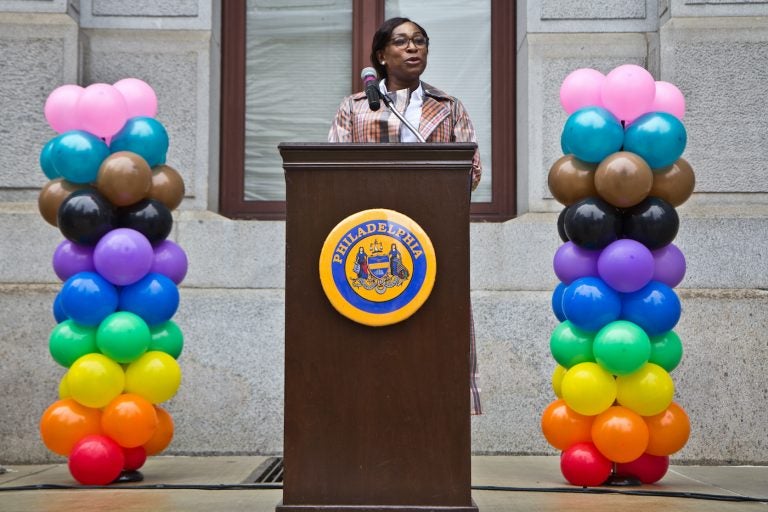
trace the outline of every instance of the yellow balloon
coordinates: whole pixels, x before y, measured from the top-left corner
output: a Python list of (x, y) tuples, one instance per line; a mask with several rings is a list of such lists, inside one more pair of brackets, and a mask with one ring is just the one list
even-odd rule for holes
[(176, 394), (181, 382), (181, 373), (180, 366), (174, 358), (166, 353), (159, 351), (148, 351), (138, 359), (129, 364), (126, 374), (126, 392), (138, 394), (152, 403), (157, 404), (172, 398)]
[(105, 406), (124, 391), (125, 375), (120, 365), (111, 359), (99, 353), (91, 353), (81, 357), (74, 362), (67, 373), (67, 386), (72, 398), (84, 406), (94, 408), (100, 408)]
[(588, 416), (594, 416), (608, 409), (615, 401), (617, 390), (615, 378), (596, 363), (592, 362), (585, 362), (572, 366), (563, 377), (561, 387), (563, 398), (569, 407), (580, 414)]
[(646, 363), (638, 370), (628, 375), (617, 377), (617, 400), (622, 405), (642, 416), (651, 416), (662, 413), (672, 402), (675, 389), (673, 381), (668, 372), (658, 365), (651, 363)]
[(67, 382), (68, 372), (62, 376), (59, 384), (58, 391), (58, 395), (60, 400), (66, 399), (71, 397), (71, 393), (70, 393), (68, 384)]
[(552, 387), (555, 394), (558, 398), (562, 398), (562, 381), (565, 374), (567, 370), (562, 366), (558, 364), (555, 368), (552, 375)]

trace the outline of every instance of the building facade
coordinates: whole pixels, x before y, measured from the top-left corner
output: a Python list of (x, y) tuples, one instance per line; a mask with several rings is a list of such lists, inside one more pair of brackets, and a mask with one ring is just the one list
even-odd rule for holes
[[(186, 250), (191, 263), (175, 319), (185, 333), (181, 390), (167, 405), (176, 422), (176, 436), (167, 454), (270, 454), (282, 451), (284, 226), (281, 216), (280, 168), (274, 164), (274, 141), (323, 139), (338, 101), (353, 88), (377, 22), (395, 14), (413, 17), (431, 33), (430, 68), (436, 85), (464, 99), (476, 122), (487, 175), (474, 203), (471, 230), (471, 285), (485, 415), (472, 418), (473, 450), (479, 454), (554, 454), (539, 431), (541, 412), (552, 399), (549, 336), (557, 322), (549, 305), (556, 282), (551, 260), (560, 242), (555, 223), (561, 207), (546, 189), (548, 168), (561, 155), (560, 132), (567, 116), (559, 105), (558, 86), (573, 68), (592, 67), (605, 73), (625, 62), (644, 66), (658, 79), (676, 84), (686, 96), (688, 144), (684, 156), (695, 168), (696, 194), (678, 209), (681, 221), (676, 243), (686, 256), (689, 271), (678, 289), (684, 312), (676, 330), (684, 343), (684, 360), (673, 374), (677, 400), (689, 413), (693, 429), (689, 443), (672, 460), (720, 463), (767, 463), (768, 383), (768, 190), (768, 2), (749, 0), (597, 0), (371, 1), (107, 0), (0, 0), (0, 134), (0, 388), (0, 463), (56, 461), (40, 440), (37, 427), (41, 413), (55, 400), (63, 370), (49, 357), (47, 340), (54, 323), (50, 308), (61, 284), (51, 268), (51, 257), (62, 235), (40, 217), (35, 200), (46, 180), (37, 163), (41, 148), (54, 134), (42, 115), (46, 96), (61, 84), (113, 83), (125, 77), (141, 78), (154, 87), (171, 143), (167, 162), (182, 173), (188, 194), (176, 214), (172, 238)], [(304, 84), (297, 76), (309, 81), (313, 94), (297, 104), (309, 113), (300, 124), (286, 115)]]

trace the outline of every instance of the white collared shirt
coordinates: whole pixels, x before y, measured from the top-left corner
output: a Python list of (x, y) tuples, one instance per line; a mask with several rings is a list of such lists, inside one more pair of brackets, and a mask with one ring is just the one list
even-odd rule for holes
[[(416, 90), (411, 92), (409, 101), (406, 109), (404, 113), (405, 118), (412, 126), (418, 130), (422, 111), (423, 99), (423, 89), (420, 81)], [(402, 126), (400, 132), (400, 142), (419, 142), (416, 136), (406, 126)], [(387, 94), (386, 80), (380, 80), (380, 89), (383, 94)]]

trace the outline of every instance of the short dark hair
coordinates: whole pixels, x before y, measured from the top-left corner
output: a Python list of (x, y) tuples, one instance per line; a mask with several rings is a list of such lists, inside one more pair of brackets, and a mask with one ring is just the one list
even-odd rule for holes
[(382, 65), (377, 57), (377, 53), (385, 48), (388, 43), (395, 28), (404, 23), (413, 23), (421, 32), (427, 40), (427, 46), (429, 39), (427, 33), (422, 26), (408, 18), (402, 17), (394, 17), (383, 22), (374, 35), (372, 42), (372, 49), (370, 57), (371, 63), (376, 70), (380, 78), (387, 78), (387, 72), (385, 66)]

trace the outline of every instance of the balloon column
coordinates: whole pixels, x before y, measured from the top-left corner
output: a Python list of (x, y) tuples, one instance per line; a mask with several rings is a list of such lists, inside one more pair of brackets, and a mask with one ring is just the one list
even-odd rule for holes
[(58, 134), (43, 147), (39, 162), (49, 181), (41, 190), (38, 201), (40, 213), (49, 224), (58, 227), (64, 238), (53, 253), (53, 269), (63, 283), (52, 307), (57, 324), (49, 336), (49, 349), (54, 360), (67, 370), (59, 384), (59, 399), (45, 410), (39, 423), (42, 440), (51, 451), (67, 457), (71, 476), (84, 485), (106, 485), (120, 478), (142, 479), (138, 470), (149, 456), (165, 449), (173, 436), (173, 419), (159, 404), (174, 396), (182, 378), (177, 360), (184, 344), (181, 330), (172, 319), (180, 300), (177, 286), (187, 273), (187, 256), (179, 246), (166, 238), (172, 229), (172, 212), (184, 197), (184, 183), (178, 172), (165, 164), (169, 136), (161, 123), (155, 119), (158, 103), (153, 89), (140, 79), (128, 78), (114, 84), (64, 85), (52, 91), (45, 104), (45, 118)]
[(673, 401), (674, 383), (670, 375), (682, 358), (682, 344), (674, 329), (681, 315), (681, 303), (673, 289), (685, 276), (685, 257), (673, 243), (680, 222), (675, 208), (685, 202), (693, 192), (694, 176), (691, 166), (681, 157), (686, 144), (686, 131), (681, 121), (686, 107), (682, 93), (672, 83), (656, 82), (646, 70), (636, 65), (621, 65), (606, 75), (592, 69), (578, 69), (567, 76), (560, 89), (561, 104), (569, 115), (560, 139), (564, 155), (551, 166), (547, 182), (554, 198), (565, 206), (558, 219), (558, 231), (563, 242), (554, 255), (554, 271), (560, 281), (552, 296), (553, 311), (560, 323), (550, 337), (550, 350), (557, 364), (551, 381), (557, 398), (542, 413), (542, 430), (547, 441), (561, 452), (561, 472), (572, 485), (596, 486), (625, 477), (644, 484), (659, 481), (667, 471), (670, 455), (684, 447), (691, 429), (685, 410)]

